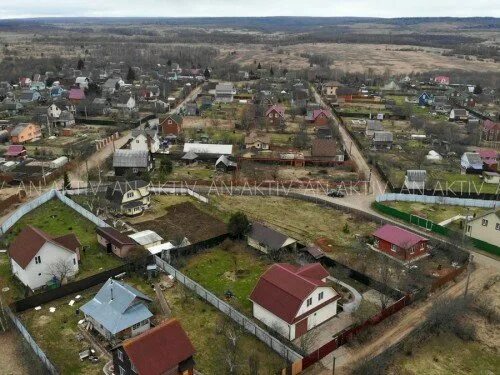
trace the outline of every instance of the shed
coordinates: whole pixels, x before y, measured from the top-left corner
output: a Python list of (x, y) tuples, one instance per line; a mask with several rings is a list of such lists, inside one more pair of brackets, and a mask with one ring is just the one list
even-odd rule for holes
[(69, 160), (68, 159), (66, 156), (62, 156), (50, 162), (49, 167), (53, 169), (56, 169), (61, 167), (68, 163)]
[(153, 246), (160, 245), (162, 240), (164, 239), (155, 232), (151, 230), (145, 230), (140, 232), (139, 232), (128, 235), (128, 236), (140, 245), (144, 246), (146, 248), (152, 247)]

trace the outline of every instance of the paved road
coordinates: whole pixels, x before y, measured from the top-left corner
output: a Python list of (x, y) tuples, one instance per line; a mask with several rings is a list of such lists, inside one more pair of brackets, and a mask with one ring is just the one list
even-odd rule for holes
[[(372, 170), (364, 158), (361, 151), (336, 116), (333, 117), (338, 126), (343, 144), (349, 155), (351, 160), (355, 163), (359, 171), (365, 173), (365, 179), (370, 181), (370, 193), (372, 193), (372, 201), (375, 196), (385, 193), (386, 189), (386, 184), (376, 171)], [(317, 103), (321, 104), (324, 108), (331, 108), (323, 99), (314, 86), (313, 88), (314, 95)]]

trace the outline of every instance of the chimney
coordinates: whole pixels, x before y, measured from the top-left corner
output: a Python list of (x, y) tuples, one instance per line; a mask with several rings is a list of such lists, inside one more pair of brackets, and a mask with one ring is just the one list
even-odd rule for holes
[(110, 302), (113, 301), (113, 281), (111, 281), (110, 286), (110, 293), (111, 295)]

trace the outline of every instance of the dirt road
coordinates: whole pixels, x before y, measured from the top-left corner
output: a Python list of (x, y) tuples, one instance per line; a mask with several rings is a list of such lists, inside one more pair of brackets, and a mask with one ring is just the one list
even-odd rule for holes
[(195, 99), (198, 94), (201, 93), (203, 85), (201, 85), (192, 90), (191, 92), (182, 102), (171, 111), (169, 112), (172, 114), (178, 114), (181, 108), (187, 103)]
[[(431, 296), (428, 300), (414, 304), (404, 309), (394, 316), (396, 320), (393, 324), (378, 335), (374, 339), (360, 347), (352, 348), (345, 346), (340, 348), (323, 360), (322, 364), (331, 370), (324, 371), (324, 374), (331, 374), (332, 362), (332, 357), (335, 356), (336, 360), (336, 374), (349, 374), (352, 369), (363, 361), (363, 359), (374, 357), (400, 341), (420, 325), (432, 306), (438, 297), (443, 297), (452, 299), (459, 298), (464, 294), (467, 278), (463, 277), (460, 281), (446, 289), (440, 291)], [(474, 262), (477, 268), (471, 275), (470, 280), (469, 291), (471, 294), (482, 289), (483, 285), (492, 277), (500, 273), (500, 263), (489, 258), (480, 257)]]
[[(343, 144), (349, 155), (351, 160), (355, 163), (359, 171), (364, 173), (366, 179), (370, 181), (370, 192), (372, 195), (372, 201), (374, 196), (376, 196), (385, 193), (386, 189), (386, 183), (368, 164), (364, 158), (361, 151), (346, 130), (341, 124), (338, 118), (334, 116), (335, 121), (339, 127), (339, 131), (342, 139)], [(330, 108), (317, 91), (313, 86), (313, 90), (316, 102), (321, 104), (325, 108)]]

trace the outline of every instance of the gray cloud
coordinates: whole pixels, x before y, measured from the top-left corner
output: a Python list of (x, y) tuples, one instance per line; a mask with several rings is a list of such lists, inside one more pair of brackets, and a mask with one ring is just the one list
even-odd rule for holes
[(63, 16), (88, 17), (117, 17), (121, 16), (156, 17), (249, 16), (329, 16), (399, 17), (444, 16), (462, 17), (481, 16), (500, 17), (500, 2), (488, 0), (476, 0), (472, 2), (463, 0), (430, 0), (412, 1), (376, 0), (257, 0), (141, 0), (50, 0), (42, 3), (38, 0), (0, 0), (0, 18), (13, 18)]

